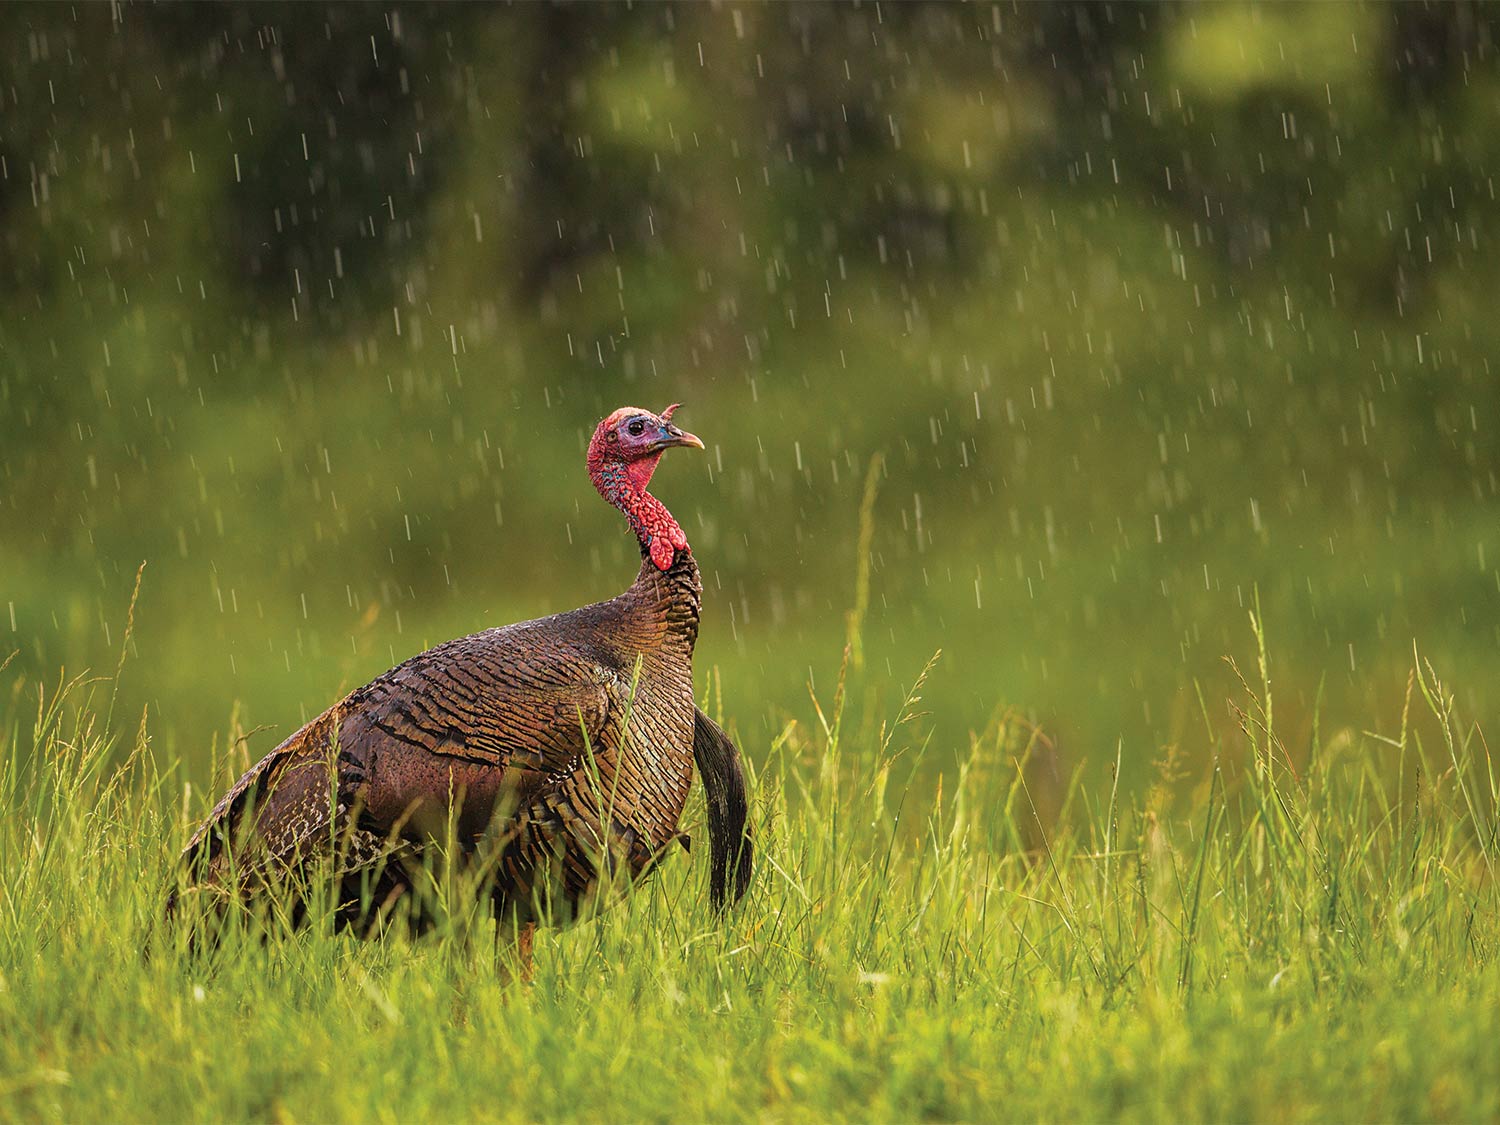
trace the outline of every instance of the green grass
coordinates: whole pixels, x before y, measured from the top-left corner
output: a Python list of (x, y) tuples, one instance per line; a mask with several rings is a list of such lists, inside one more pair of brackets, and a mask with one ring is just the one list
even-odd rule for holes
[[(930, 666), (895, 712), (845, 726), (844, 681), (768, 745), (751, 745), (760, 864), (750, 895), (724, 925), (710, 915), (703, 855), (683, 856), (597, 921), (539, 936), (532, 978), (518, 984), (487, 934), (451, 923), (425, 938), (359, 941), (316, 926), (286, 937), (231, 930), (214, 953), (193, 952), (157, 918), (174, 857), (210, 794), (152, 756), (147, 727), (109, 721), (110, 684), (15, 690), (3, 713), (0, 856), (0, 1117), (78, 1120), (765, 1119), (1495, 1119), (1500, 1112), (1500, 899), (1495, 884), (1497, 781), (1481, 734), (1454, 715), (1449, 694), (1425, 663), (1412, 672), (1400, 729), (1378, 732), (1325, 724), (1299, 754), (1279, 742), (1263, 644), (1231, 729), (1215, 732), (1204, 707), (1204, 745), (1165, 756), (1150, 787), (1126, 794), (1111, 771), (1068, 778), (1051, 810), (1038, 813), (1047, 736), (1013, 715), (1000, 718), (932, 785), (908, 783), (927, 747), (920, 697)], [(1181, 761), (1213, 760), (1204, 776), (1181, 776)]]

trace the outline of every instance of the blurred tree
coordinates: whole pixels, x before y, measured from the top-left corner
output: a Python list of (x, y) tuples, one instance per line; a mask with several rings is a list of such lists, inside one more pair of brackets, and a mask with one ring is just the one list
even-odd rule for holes
[(1429, 0), (1412, 0), (1406, 3), (1391, 5), (1386, 14), (1391, 27), (1384, 67), (1387, 91), (1394, 104), (1401, 108), (1430, 106), (1459, 86), (1470, 67), (1493, 62), (1497, 29), (1500, 25), (1500, 13), (1469, 0), (1434, 3)]
[(320, 302), (329, 327), (338, 329), (392, 303), (401, 288), (406, 257), (423, 246), (427, 215), (452, 157), (455, 130), (462, 123), (454, 74), (468, 62), (469, 31), (487, 13), (480, 6), (389, 8), (371, 5), (165, 5), (143, 12), (143, 22), (177, 64), (174, 84), (202, 113), (212, 101), (235, 145), (234, 180), (228, 185), (224, 235), (242, 274), (277, 304), (290, 287), (304, 305), (319, 303), (313, 285), (331, 277), (346, 291), (342, 300)]

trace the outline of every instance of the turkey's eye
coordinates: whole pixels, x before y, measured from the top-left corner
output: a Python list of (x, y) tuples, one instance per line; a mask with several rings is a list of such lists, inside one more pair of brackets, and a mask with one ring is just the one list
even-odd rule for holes
[(640, 436), (644, 431), (645, 425), (643, 420), (638, 418), (630, 421), (627, 427), (629, 433), (633, 436)]

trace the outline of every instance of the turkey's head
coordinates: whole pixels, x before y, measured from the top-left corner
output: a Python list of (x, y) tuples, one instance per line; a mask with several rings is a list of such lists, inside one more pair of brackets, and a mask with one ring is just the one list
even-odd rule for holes
[(673, 404), (658, 414), (636, 407), (621, 407), (599, 422), (588, 449), (588, 468), (596, 483), (622, 483), (636, 493), (644, 492), (663, 452), (670, 448), (681, 446), (705, 448), (699, 438), (682, 430), (670, 421), (679, 404)]
[(704, 448), (702, 440), (676, 426), (670, 419), (680, 404), (674, 403), (658, 414), (635, 406), (617, 409), (599, 423), (590, 442), (587, 457), (588, 472), (600, 495), (624, 512), (655, 563), (663, 571), (670, 567), (675, 550), (687, 548), (685, 536), (665, 508), (646, 491), (663, 452), (672, 447)]

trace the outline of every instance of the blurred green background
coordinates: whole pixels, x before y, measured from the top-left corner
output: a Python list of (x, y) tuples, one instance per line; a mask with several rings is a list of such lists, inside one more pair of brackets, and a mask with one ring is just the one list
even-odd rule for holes
[(945, 653), (923, 694), (934, 760), (947, 761), (1006, 706), (1037, 717), (1052, 737), (1054, 773), (1123, 755), (1133, 774), (1179, 741), (1191, 753), (1231, 692), (1227, 653), (1254, 667), (1247, 614), (1258, 588), (1270, 638), (1278, 721), (1295, 760), (1315, 729), (1397, 727), (1414, 646), (1458, 688), (1462, 709), (1492, 725), (1500, 706), (1500, 404), (1496, 166), (1500, 159), (1496, 10), (1476, 6), (770, 5), (43, 6), (0, 8), (0, 651), (18, 650), (9, 682), (116, 668), (136, 567), (147, 562), (119, 703), (130, 727), (145, 707), (155, 748), (202, 773), (232, 723), (275, 727), (251, 740), (251, 756), (390, 663), (451, 636), (613, 595), (635, 573), (635, 544), (587, 485), (581, 453), (596, 418), (623, 402), (658, 408), (677, 399), (708, 454), (669, 457), (656, 487), (689, 532), (708, 587), (698, 679), (721, 672), (724, 707), (752, 755), (834, 689), (855, 584), (859, 503), (871, 458), (882, 455), (857, 701), (887, 714), (936, 648)]

